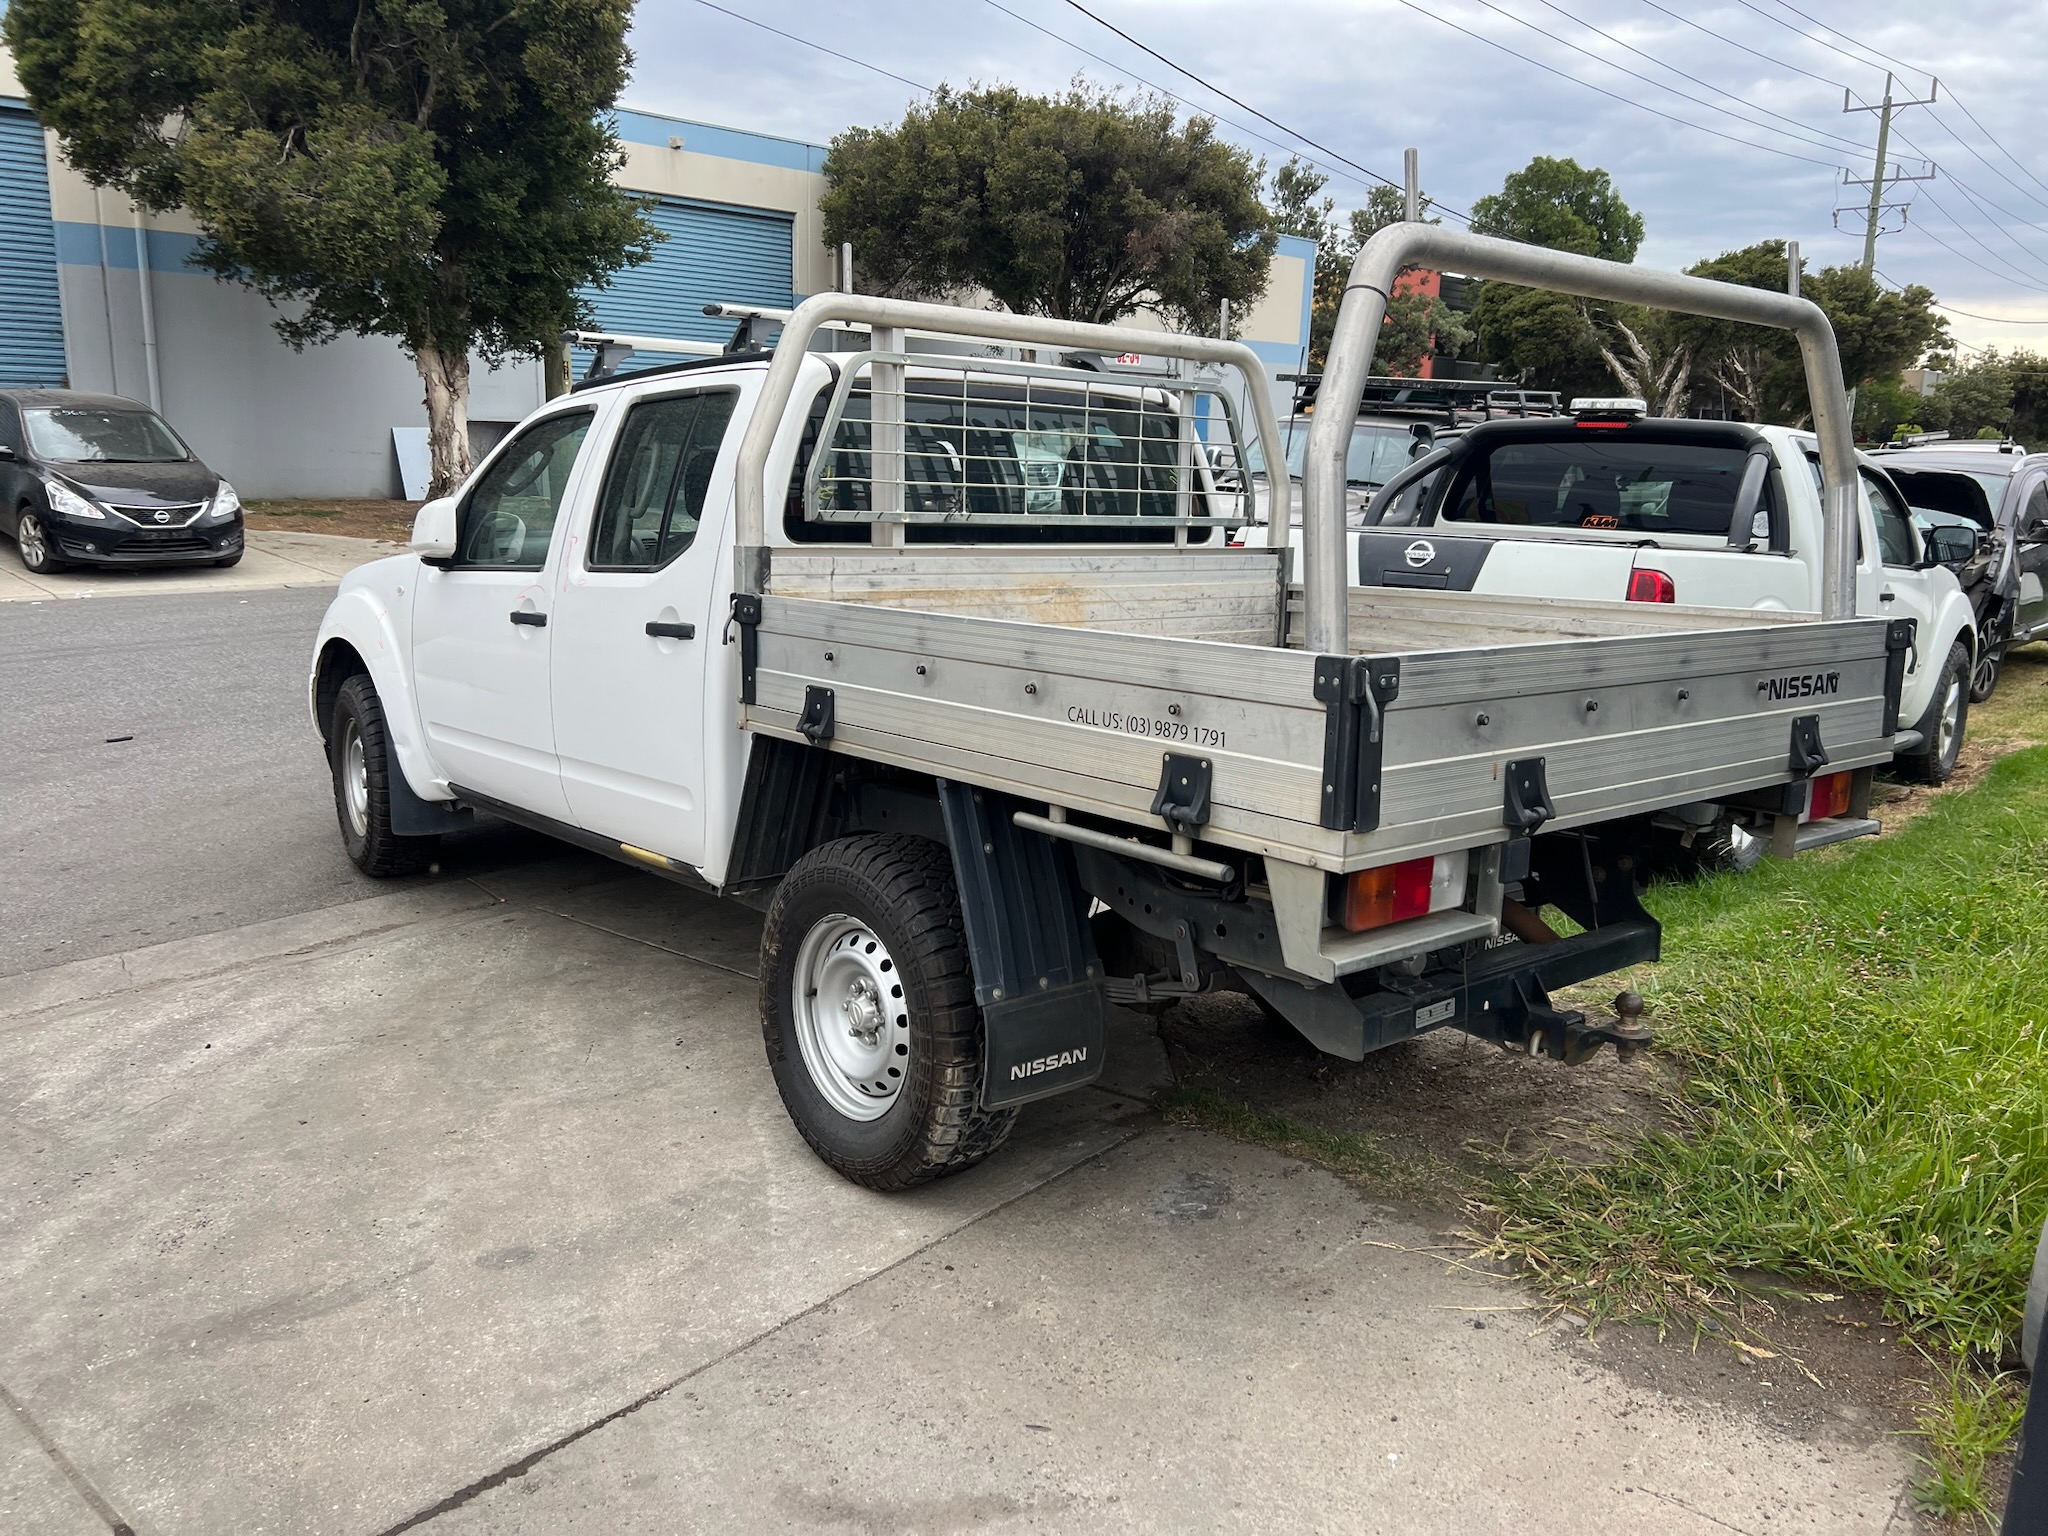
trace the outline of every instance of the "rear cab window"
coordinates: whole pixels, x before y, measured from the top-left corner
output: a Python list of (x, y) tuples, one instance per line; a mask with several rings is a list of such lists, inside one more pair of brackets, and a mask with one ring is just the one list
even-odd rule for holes
[(1424, 458), (1388, 485), (1374, 504), (1370, 521), (1387, 526), (1442, 525), (1618, 536), (1625, 541), (1702, 541), (1777, 550), (1785, 546), (1782, 498), (1763, 445), (1745, 428), (1713, 428), (1703, 431), (1685, 423), (1601, 428), (1566, 420), (1498, 433), (1477, 427), (1459, 443)]
[[(1155, 390), (1106, 396), (1032, 382), (1030, 387), (972, 373), (940, 379), (911, 378), (906, 388), (903, 467), (905, 509), (924, 518), (904, 525), (908, 543), (978, 543), (1173, 542), (1183, 498), (1196, 516), (1208, 516), (1214, 487), (1203, 443), (1195, 442), (1184, 466), (1174, 417)], [(794, 542), (873, 543), (873, 397), (864, 385), (852, 389), (819, 463), (819, 443), (833, 390), (829, 385), (814, 400), (785, 502), (784, 530)], [(1186, 542), (1199, 545), (1218, 535), (1215, 527), (1188, 526)], [(818, 516), (811, 515), (806, 497), (815, 472)]]

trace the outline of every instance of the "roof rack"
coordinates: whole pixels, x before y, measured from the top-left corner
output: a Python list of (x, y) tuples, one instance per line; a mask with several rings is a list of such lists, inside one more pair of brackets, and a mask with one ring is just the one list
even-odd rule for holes
[[(1505, 417), (1562, 415), (1563, 399), (1557, 391), (1530, 390), (1492, 380), (1423, 379), (1397, 376), (1373, 376), (1366, 380), (1359, 413), (1412, 415), (1458, 424)], [(1306, 414), (1313, 410), (1324, 375), (1317, 373), (1282, 373), (1276, 378), (1296, 385), (1295, 413)]]

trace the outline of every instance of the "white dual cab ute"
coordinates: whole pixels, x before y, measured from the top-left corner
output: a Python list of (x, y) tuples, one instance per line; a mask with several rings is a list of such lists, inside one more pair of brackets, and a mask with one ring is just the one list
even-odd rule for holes
[[(1364, 586), (1465, 591), (1518, 599), (1595, 599), (1780, 613), (1821, 611), (1824, 568), (1821, 452), (1814, 433), (1728, 422), (1647, 418), (1641, 400), (1576, 400), (1570, 413), (1555, 418), (1483, 423), (1413, 463), (1386, 483), (1351, 541), (1355, 577)], [(1980, 640), (1973, 610), (1952, 569), (1975, 555), (1977, 535), (1962, 527), (1917, 528), (1907, 498), (1878, 462), (1858, 460), (1854, 596), (1859, 614), (1913, 621), (1900, 709), (1899, 766), (1915, 779), (1938, 783), (1952, 775), (1964, 733), (1970, 681)]]
[[(1366, 246), (1343, 304), (1324, 399), (1353, 414), (1394, 273), (1414, 262), (1793, 328), (1805, 344), (1844, 580), (1818, 617), (1603, 603), (1502, 603), (1461, 592), (1354, 588), (1343, 569), (1343, 443), (1317, 420), (1307, 453), (1305, 581), (1292, 585), (1285, 544), (1233, 549), (1211, 493), (1203, 433), (1282, 458), (1268, 381), (1249, 349), (1232, 342), (828, 293), (803, 303), (773, 346), (592, 382), (536, 411), (452, 497), (421, 509), (411, 552), (349, 574), (319, 631), (309, 687), (348, 852), (370, 874), (420, 867), (438, 835), (481, 810), (701, 888), (766, 905), (759, 980), (767, 1055), (785, 1106), (824, 1162), (867, 1186), (899, 1189), (972, 1163), (1002, 1142), (1022, 1102), (1089, 1083), (1103, 1068), (1106, 1011), (1224, 988), (1248, 992), (1327, 1052), (1351, 1059), (1439, 1026), (1575, 1063), (1609, 1042), (1629, 1055), (1648, 1041), (1633, 993), (1599, 1018), (1553, 1006), (1551, 991), (1657, 957), (1660, 929), (1636, 899), (1644, 826), (1661, 807), (1845, 776), (1842, 815), (1795, 827), (1800, 840), (1862, 829), (1871, 768), (1890, 759), (1907, 627), (1852, 614), (1846, 585), (1855, 475), (1832, 332), (1803, 301), (1407, 224)], [(1087, 358), (1141, 352), (1169, 363), (1150, 375), (1087, 365)], [(909, 332), (949, 349), (908, 351)]]

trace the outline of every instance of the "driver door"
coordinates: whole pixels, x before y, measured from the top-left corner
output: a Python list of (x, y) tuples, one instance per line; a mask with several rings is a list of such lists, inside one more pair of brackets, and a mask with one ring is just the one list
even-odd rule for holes
[(586, 408), (553, 414), (529, 424), (496, 455), (463, 497), (457, 512), (457, 553), (441, 567), (423, 567), (412, 613), (414, 672), (421, 722), (432, 758), (454, 786), (559, 820), (570, 820), (561, 780), (550, 708), (551, 633), (548, 627), (557, 522), (580, 477), (581, 452), (596, 413)]
[(2030, 487), (2024, 488), (2014, 534), (2019, 583), (2019, 609), (2015, 626), (2018, 636), (2037, 635), (2048, 629), (2048, 474), (2036, 473)]
[[(1916, 621), (1915, 643), (1909, 651), (1905, 695), (1926, 707), (1916, 689), (1924, 673), (1939, 674), (1947, 655), (1933, 653), (1937, 595), (1953, 578), (1944, 568), (1918, 569), (1922, 556), (1921, 539), (1903, 499), (1889, 481), (1865, 470), (1860, 479), (1876, 534), (1878, 566), (1873, 575), (1877, 603), (1873, 606), (1859, 605), (1859, 611), (1887, 618), (1910, 618)], [(1902, 708), (1902, 724), (1911, 724), (1920, 711)], [(1859, 569), (1859, 585), (1865, 573)]]

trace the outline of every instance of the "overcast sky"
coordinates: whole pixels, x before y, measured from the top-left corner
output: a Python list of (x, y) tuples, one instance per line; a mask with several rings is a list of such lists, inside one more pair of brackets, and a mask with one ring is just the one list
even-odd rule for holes
[[(1844, 85), (1866, 103), (1882, 98), (1886, 65), (1873, 50), (1904, 62), (1899, 97), (1927, 96), (1930, 72), (1941, 80), (1937, 104), (1898, 113), (1891, 155), (1909, 173), (1936, 162), (1937, 180), (1901, 186), (1897, 200), (1911, 200), (1903, 231), (1880, 236), (1877, 269), (1896, 283), (1926, 283), (1944, 303), (1989, 316), (2048, 319), (2048, 0), (1559, 0), (1181, 0), (1082, 0), (1093, 11), (1222, 91), (1365, 168), (1399, 180), (1404, 146), (1420, 149), (1425, 189), (1459, 211), (1539, 152), (1603, 167), (1648, 226), (1641, 261), (1671, 268), (1764, 238), (1797, 238), (1813, 266), (1860, 260), (1862, 214), (1832, 212), (1867, 201), (1868, 190), (1842, 186), (1843, 167), (1869, 177), (1877, 115), (1842, 113)], [(1052, 92), (1076, 75), (1128, 89), (1150, 80), (1218, 118), (1222, 133), (1276, 165), (1296, 150), (1328, 170), (1340, 208), (1362, 199), (1363, 176), (1144, 53), (1060, 0), (718, 0), (724, 8), (896, 74), (901, 80), (761, 30), (697, 0), (642, 0), (633, 39), (638, 61), (625, 105), (823, 143), (848, 125), (893, 123), (925, 85), (1005, 82)], [(2006, 324), (1949, 314), (1963, 343), (2048, 346), (2048, 324)]]

